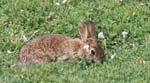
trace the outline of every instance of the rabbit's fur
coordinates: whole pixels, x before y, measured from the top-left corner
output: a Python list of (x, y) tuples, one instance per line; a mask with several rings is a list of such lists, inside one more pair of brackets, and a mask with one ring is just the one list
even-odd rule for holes
[(46, 61), (50, 62), (54, 62), (58, 60), (64, 60), (77, 59), (84, 58), (92, 60), (99, 60), (102, 62), (104, 58), (104, 52), (101, 46), (97, 41), (95, 29), (95, 26), (93, 22), (91, 21), (87, 22), (80, 22), (79, 25), (78, 29), (81, 37), (81, 41), (80, 39), (73, 39), (69, 37), (63, 36), (65, 35), (55, 34), (45, 35), (34, 39), (28, 42), (21, 48), (19, 57), (21, 65), (22, 64), (27, 64), (25, 63), (33, 64), (40, 63)]

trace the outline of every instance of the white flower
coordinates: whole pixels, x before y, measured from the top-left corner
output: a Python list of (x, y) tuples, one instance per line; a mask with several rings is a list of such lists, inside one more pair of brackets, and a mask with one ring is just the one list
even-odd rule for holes
[(135, 16), (136, 14), (136, 12), (133, 12), (132, 15)]
[(14, 64), (9, 67), (13, 68), (18, 65), (16, 64)]
[(98, 34), (98, 38), (104, 39), (105, 37), (103, 33), (104, 32), (99, 32)]
[(116, 56), (115, 52), (112, 56), (111, 54), (111, 59), (112, 59)]
[(22, 10), (21, 8), (20, 12), (24, 12), (23, 8)]
[(144, 59), (143, 62), (144, 65), (146, 63)]
[(142, 6), (146, 5), (145, 4), (141, 2), (139, 5)]
[(9, 54), (12, 54), (13, 52), (9, 50), (7, 50), (8, 55)]
[(23, 34), (22, 39), (24, 42), (28, 41), (27, 37), (24, 35)]
[(142, 64), (146, 64), (146, 62), (147, 61), (143, 60), (138, 61)]
[(55, 3), (56, 6), (60, 6), (60, 3), (58, 2)]
[(122, 33), (123, 38), (126, 38), (128, 34), (128, 32), (124, 31)]
[(67, 2), (67, 0), (63, 0), (62, 2), (63, 4)]

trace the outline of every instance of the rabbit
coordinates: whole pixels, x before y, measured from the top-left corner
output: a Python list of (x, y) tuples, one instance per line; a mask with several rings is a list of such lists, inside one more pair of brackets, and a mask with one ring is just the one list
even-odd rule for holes
[(81, 39), (75, 38), (75, 39), (68, 37), (64, 35), (58, 34), (54, 34), (44, 35), (36, 38), (28, 42), (20, 49), (19, 56), (19, 62), (22, 64), (36, 64), (41, 63), (45, 61), (51, 62), (55, 62), (61, 60), (65, 60), (80, 59), (84, 58), (90, 60), (98, 60), (102, 63), (105, 57), (104, 55), (104, 51), (101, 45), (101, 44), (98, 43), (96, 36), (95, 26), (94, 22), (90, 21), (88, 22), (80, 22), (78, 28), (79, 33), (81, 37)]

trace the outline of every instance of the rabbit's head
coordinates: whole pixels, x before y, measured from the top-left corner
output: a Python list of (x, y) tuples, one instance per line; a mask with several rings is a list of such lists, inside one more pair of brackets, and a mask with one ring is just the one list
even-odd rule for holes
[(85, 49), (87, 52), (86, 58), (93, 60), (100, 60), (102, 63), (105, 57), (104, 54), (104, 52), (102, 47), (98, 42), (96, 37), (95, 24), (91, 21), (87, 22), (80, 22), (78, 30), (79, 30), (79, 33), (84, 44), (83, 49)]

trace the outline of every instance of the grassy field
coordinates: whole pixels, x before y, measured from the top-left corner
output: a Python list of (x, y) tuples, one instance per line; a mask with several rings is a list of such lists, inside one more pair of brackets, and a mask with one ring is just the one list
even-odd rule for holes
[[(146, 0), (109, 0), (66, 0), (66, 2), (62, 0), (0, 0), (0, 83), (146, 83), (150, 82), (150, 1)], [(78, 24), (81, 20), (85, 21), (92, 20), (95, 22), (97, 29), (96, 33), (103, 32), (106, 39), (99, 39), (105, 49), (106, 60), (103, 65), (98, 62), (92, 63), (89, 62), (88, 65), (84, 60), (78, 61), (79, 60), (69, 61), (59, 61), (55, 63), (50, 64), (46, 62), (42, 64), (23, 66), (25, 67), (14, 66), (14, 64), (18, 64), (18, 54), (20, 49), (25, 42), (23, 39), (25, 35), (28, 40), (44, 34), (52, 34), (56, 33), (63, 34), (69, 36), (73, 38), (80, 37), (77, 29)], [(122, 32), (129, 32), (125, 39), (124, 37), (123, 39)]]

